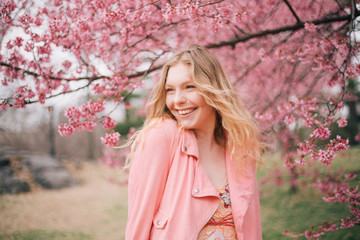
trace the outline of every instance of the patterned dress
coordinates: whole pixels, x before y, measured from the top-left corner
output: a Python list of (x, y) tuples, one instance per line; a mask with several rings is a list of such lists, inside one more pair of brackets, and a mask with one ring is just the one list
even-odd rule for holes
[(212, 217), (204, 227), (199, 234), (198, 240), (237, 240), (232, 213), (230, 197), (230, 192), (228, 183), (221, 188), (217, 190), (219, 194), (221, 200), (218, 208)]

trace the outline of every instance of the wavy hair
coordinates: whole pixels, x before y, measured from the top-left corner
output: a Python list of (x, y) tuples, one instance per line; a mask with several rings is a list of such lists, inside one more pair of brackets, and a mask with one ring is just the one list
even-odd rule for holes
[(226, 76), (222, 67), (218, 60), (207, 48), (194, 44), (185, 49), (176, 53), (163, 65), (159, 81), (154, 88), (146, 107), (148, 109), (147, 116), (144, 126), (135, 137), (135, 142), (142, 134), (147, 129), (155, 124), (160, 120), (166, 118), (172, 118), (176, 120), (166, 105), (166, 96), (165, 85), (169, 69), (173, 66), (180, 62), (186, 64), (190, 67), (190, 78), (207, 103), (216, 110), (216, 124), (214, 134), (217, 143), (226, 147), (230, 152), (231, 156), (243, 166), (245, 159), (251, 159), (259, 163), (261, 162), (262, 148), (259, 138), (259, 131), (252, 116), (245, 107), (238, 94)]

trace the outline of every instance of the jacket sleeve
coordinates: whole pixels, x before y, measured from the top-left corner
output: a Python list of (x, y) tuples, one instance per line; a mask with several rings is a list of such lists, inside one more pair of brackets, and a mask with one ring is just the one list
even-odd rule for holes
[(253, 181), (252, 182), (252, 188), (254, 193), (244, 220), (244, 231), (246, 238), (244, 239), (262, 240), (262, 234), (261, 223), (260, 210), (259, 193), (256, 175), (255, 165), (252, 165), (250, 169), (251, 169), (251, 173)]
[(144, 133), (143, 138), (138, 145), (131, 162), (131, 167), (129, 175), (128, 194), (128, 216), (125, 236), (127, 240), (149, 240), (152, 226), (152, 222), (159, 207), (166, 183), (169, 170), (173, 156), (172, 155), (177, 131), (176, 122), (172, 120), (164, 120), (164, 121), (149, 129)]

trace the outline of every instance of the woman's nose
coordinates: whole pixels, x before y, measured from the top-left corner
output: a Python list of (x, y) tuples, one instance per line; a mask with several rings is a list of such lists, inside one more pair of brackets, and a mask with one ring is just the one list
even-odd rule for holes
[(176, 91), (174, 99), (174, 103), (178, 105), (184, 103), (186, 100), (186, 98), (183, 91)]

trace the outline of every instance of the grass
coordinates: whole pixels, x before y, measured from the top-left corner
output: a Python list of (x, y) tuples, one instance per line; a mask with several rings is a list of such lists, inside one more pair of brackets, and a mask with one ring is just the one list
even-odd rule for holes
[[(112, 177), (120, 182), (126, 180), (126, 175), (117, 169), (110, 169), (95, 163), (84, 163), (80, 169), (72, 168), (73, 175), (78, 177), (81, 183), (77, 186), (53, 191), (37, 189), (33, 192), (19, 195), (6, 195), (0, 196), (0, 240), (120, 240), (124, 239), (124, 232), (126, 223), (127, 207), (127, 188), (125, 184), (113, 184), (107, 178)], [(285, 229), (295, 233), (299, 233), (314, 225), (320, 224), (327, 220), (335, 220), (348, 215), (348, 208), (343, 204), (322, 202), (321, 194), (309, 187), (300, 188), (298, 192), (293, 194), (289, 192), (286, 184), (281, 187), (275, 187), (269, 183), (261, 188), (263, 194), (261, 200), (263, 240), (271, 240), (292, 239), (281, 234)], [(355, 170), (360, 170), (360, 148), (351, 148), (351, 155), (334, 161), (334, 169), (341, 167), (346, 171)], [(352, 228), (329, 233), (319, 238), (333, 240), (351, 240), (360, 239), (360, 229), (359, 225)], [(260, 177), (264, 177), (268, 171), (281, 166), (276, 155), (265, 158), (265, 163), (259, 173)], [(360, 185), (360, 176), (351, 183)], [(305, 239), (303, 236), (298, 239)]]
[(73, 232), (61, 231), (55, 230), (51, 231), (47, 230), (31, 230), (27, 231), (21, 232), (16, 232), (11, 234), (0, 236), (0, 240), (26, 240), (50, 240), (48, 239), (57, 240), (70, 240), (74, 239), (81, 240), (86, 240), (91, 239), (91, 236), (88, 234)]
[[(300, 233), (306, 230), (310, 230), (312, 226), (318, 226), (326, 221), (337, 220), (350, 214), (348, 208), (345, 204), (337, 203), (327, 203), (323, 201), (320, 193), (309, 186), (301, 187), (298, 192), (290, 194), (288, 184), (281, 187), (275, 187), (271, 185), (264, 186), (261, 190), (265, 192), (261, 199), (262, 222), (263, 232), (263, 237), (265, 240), (280, 239), (293, 239), (282, 234), (283, 230), (288, 230), (293, 233)], [(333, 171), (337, 170), (340, 166), (346, 172), (360, 170), (360, 148), (351, 148), (350, 155), (343, 158), (338, 158), (333, 161)], [(349, 229), (344, 229), (334, 232), (329, 232), (319, 238), (321, 239), (336, 240), (351, 240), (360, 239), (360, 226), (358, 225)], [(274, 166), (279, 167), (276, 161), (277, 157), (272, 156), (265, 159), (265, 167), (261, 170), (260, 175), (265, 175), (266, 170), (274, 169)], [(351, 182), (351, 185), (360, 185), (360, 176)], [(304, 236), (297, 239), (306, 239)]]

